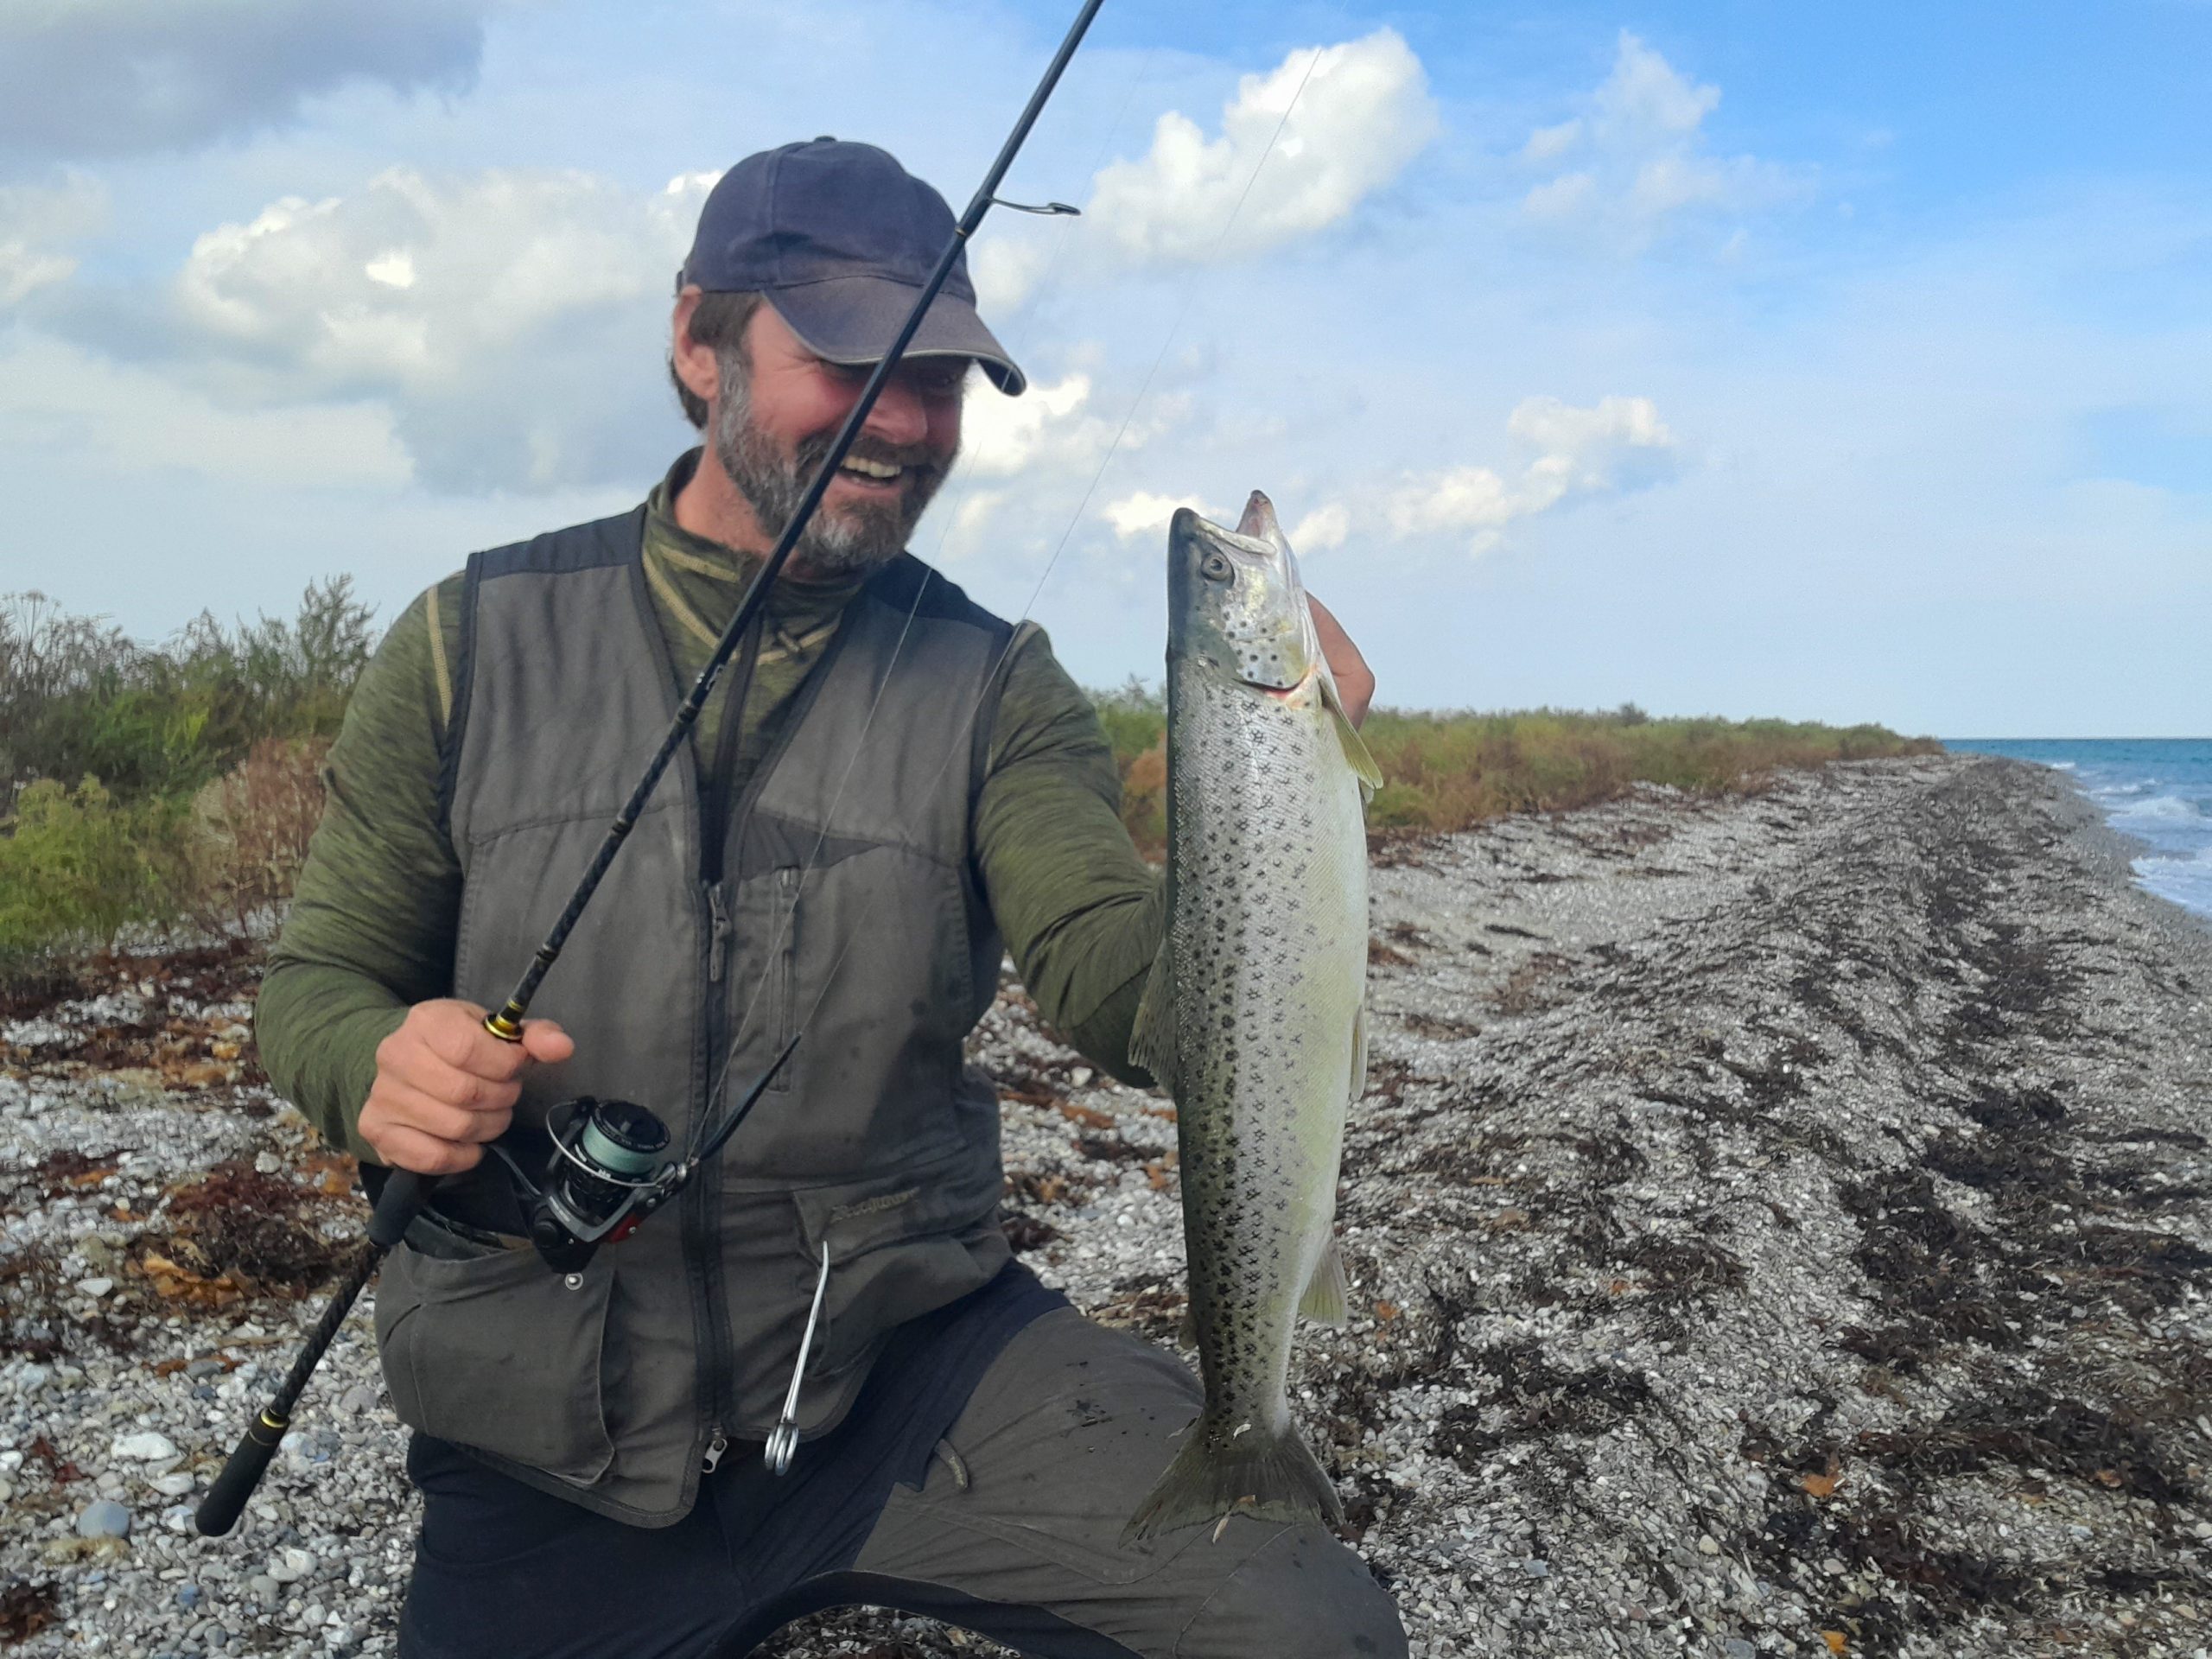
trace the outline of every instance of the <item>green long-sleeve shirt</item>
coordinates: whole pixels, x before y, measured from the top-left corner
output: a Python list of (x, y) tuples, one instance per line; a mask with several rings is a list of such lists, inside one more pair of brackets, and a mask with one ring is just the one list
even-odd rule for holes
[[(453, 703), (464, 588), (458, 573), (422, 594), (392, 626), (357, 685), (324, 772), (329, 797), (259, 995), (256, 1031), (269, 1077), (333, 1142), (372, 1158), (354, 1127), (376, 1071), (375, 1049), (415, 1002), (449, 995), (462, 880), (458, 858), (438, 820), (437, 786), (442, 741)], [(1038, 632), (1027, 638), (1010, 658), (971, 830), (989, 903), (1023, 980), (1046, 1020), (1103, 1068), (1142, 1080), (1126, 1058), (1128, 1032), (1165, 922), (1160, 883), (1137, 856), (1118, 818), (1118, 774), (1095, 712)], [(728, 760), (733, 796), (766, 752), (858, 582), (808, 582), (786, 575), (777, 583), (734, 746), (720, 741), (737, 674), (726, 670), (692, 739), (703, 777)], [(671, 505), (696, 458), (686, 455), (650, 495), (642, 559), (680, 689), (689, 690), (760, 561), (689, 533), (675, 522)]]

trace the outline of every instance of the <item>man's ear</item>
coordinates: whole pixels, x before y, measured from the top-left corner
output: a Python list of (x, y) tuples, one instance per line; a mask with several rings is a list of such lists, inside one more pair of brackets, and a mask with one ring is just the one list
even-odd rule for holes
[(715, 348), (695, 342), (690, 335), (690, 321), (703, 295), (696, 286), (686, 286), (677, 296), (671, 318), (671, 364), (679, 380), (702, 402), (712, 404), (719, 391), (719, 368)]

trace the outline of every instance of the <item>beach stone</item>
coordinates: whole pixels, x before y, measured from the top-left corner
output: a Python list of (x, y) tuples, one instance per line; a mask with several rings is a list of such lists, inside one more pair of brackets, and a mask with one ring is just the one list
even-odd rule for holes
[(174, 1593), (175, 1604), (181, 1610), (189, 1611), (199, 1605), (204, 1593), (199, 1585), (188, 1581), (178, 1586)]
[(105, 1276), (92, 1276), (79, 1281), (77, 1287), (80, 1293), (95, 1299), (104, 1298), (114, 1288), (114, 1280)]
[(149, 1462), (173, 1459), (178, 1455), (178, 1448), (170, 1440), (157, 1432), (148, 1430), (118, 1437), (112, 1445), (111, 1455), (116, 1458), (135, 1461)]
[(189, 1380), (198, 1382), (221, 1376), (226, 1369), (220, 1360), (210, 1357), (192, 1360), (185, 1368), (183, 1375)]
[(176, 1471), (156, 1478), (149, 1483), (154, 1491), (166, 1497), (181, 1497), (193, 1491), (196, 1484), (194, 1476), (187, 1471)]
[(126, 1537), (130, 1530), (132, 1520), (130, 1511), (123, 1504), (112, 1499), (99, 1499), (87, 1505), (79, 1514), (75, 1523), (75, 1529), (79, 1536), (89, 1539)]

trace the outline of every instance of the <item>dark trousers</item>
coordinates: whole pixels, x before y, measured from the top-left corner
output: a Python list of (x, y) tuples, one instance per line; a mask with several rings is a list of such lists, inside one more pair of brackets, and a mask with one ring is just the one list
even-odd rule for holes
[(1394, 1607), (1355, 1554), (1316, 1525), (1288, 1526), (1239, 1516), (1124, 1548), (1119, 1535), (1199, 1408), (1198, 1382), (1173, 1355), (1062, 1307), (1030, 1322), (999, 1352), (917, 1479), (881, 1479), (885, 1440), (868, 1431), (876, 1414), (899, 1411), (900, 1378), (877, 1371), (845, 1427), (804, 1447), (782, 1480), (762, 1469), (757, 1446), (734, 1446), (689, 1517), (671, 1528), (645, 1530), (601, 1517), (487, 1471), (448, 1446), (417, 1437), (408, 1466), (425, 1497), (423, 1525), (400, 1637), (405, 1659), (738, 1659), (791, 1619), (836, 1605), (871, 1604), (936, 1617), (1043, 1659), (1404, 1659), (1406, 1641)]

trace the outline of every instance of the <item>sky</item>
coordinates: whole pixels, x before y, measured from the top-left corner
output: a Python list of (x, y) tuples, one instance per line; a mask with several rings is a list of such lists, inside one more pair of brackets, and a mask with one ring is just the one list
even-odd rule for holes
[[(983, 310), (1033, 381), (1019, 400), (974, 382), (963, 465), (918, 530), (913, 550), (1002, 615), (1034, 616), (1085, 684), (1159, 679), (1165, 638), (1165, 525), (1179, 504), (1230, 520), (1255, 486), (1273, 496), (1307, 576), (1370, 658), (1384, 702), (1417, 709), (1571, 707), (1880, 722), (1915, 734), (2212, 735), (2212, 5), (2206, 0), (1946, 5), (1325, 3), (1109, 0), (1001, 194), (1079, 205), (1076, 219), (992, 213), (973, 252)], [(0, 29), (0, 594), (33, 589), (156, 641), (198, 613), (289, 614), (308, 582), (344, 572), (385, 621), (474, 550), (633, 505), (690, 440), (664, 373), (671, 283), (707, 188), (742, 155), (817, 133), (879, 143), (963, 207), (1076, 9), (1065, 0), (10, 0)]]

